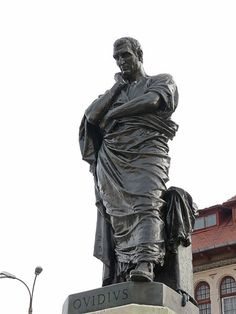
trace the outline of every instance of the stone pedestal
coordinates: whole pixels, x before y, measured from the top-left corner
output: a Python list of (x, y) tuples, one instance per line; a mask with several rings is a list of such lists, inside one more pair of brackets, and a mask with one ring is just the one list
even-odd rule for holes
[[(193, 303), (189, 302), (184, 306), (182, 306), (182, 296), (178, 293), (165, 285), (157, 282), (146, 283), (136, 282), (126, 282), (124, 283), (116, 284), (97, 289), (70, 295), (65, 302), (63, 309), (63, 314), (99, 313), (124, 314), (123, 310), (127, 310), (127, 306), (135, 306), (131, 308), (129, 308), (129, 314), (133, 313), (148, 314), (198, 314), (199, 310)], [(150, 312), (137, 312), (141, 308), (138, 306), (144, 306)]]
[(94, 312), (90, 312), (90, 313), (95, 314), (175, 314), (177, 313), (165, 307), (154, 306), (140, 305), (135, 304), (131, 304), (129, 305), (122, 306), (120, 307), (107, 309), (99, 311)]

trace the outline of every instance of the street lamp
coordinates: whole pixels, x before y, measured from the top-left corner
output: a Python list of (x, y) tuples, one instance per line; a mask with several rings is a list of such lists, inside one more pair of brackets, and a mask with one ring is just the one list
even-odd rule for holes
[(14, 275), (5, 271), (1, 272), (0, 275), (0, 279), (8, 278), (9, 279), (14, 279), (22, 283), (27, 289), (29, 294), (30, 300), (29, 305), (28, 314), (32, 314), (33, 310), (32, 308), (33, 300), (34, 290), (37, 277), (42, 271), (43, 270), (42, 267), (38, 266), (35, 269), (35, 275), (33, 284), (31, 292), (28, 286), (24, 281), (19, 278), (18, 278)]

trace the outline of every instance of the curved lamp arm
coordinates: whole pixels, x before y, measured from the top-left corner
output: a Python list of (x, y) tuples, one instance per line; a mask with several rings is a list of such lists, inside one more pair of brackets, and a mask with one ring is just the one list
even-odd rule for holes
[(42, 272), (43, 268), (39, 266), (35, 268), (35, 276), (32, 288), (32, 290), (31, 292), (28, 286), (24, 281), (12, 274), (5, 271), (1, 272), (0, 275), (0, 279), (8, 278), (9, 279), (14, 279), (20, 282), (26, 287), (29, 294), (30, 300), (29, 305), (28, 314), (32, 314), (33, 310), (32, 311), (32, 306), (34, 290), (37, 276)]

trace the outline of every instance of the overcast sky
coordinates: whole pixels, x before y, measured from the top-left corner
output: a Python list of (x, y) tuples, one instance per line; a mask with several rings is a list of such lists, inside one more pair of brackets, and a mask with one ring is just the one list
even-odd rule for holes
[[(34, 314), (60, 313), (64, 301), (69, 294), (100, 287), (102, 271), (101, 263), (92, 256), (96, 213), (93, 190), (93, 180), (86, 163), (81, 160), (78, 142), (78, 129), (85, 109), (97, 96), (113, 85), (115, 73), (118, 69), (112, 57), (113, 42), (121, 36), (131, 36), (140, 40), (144, 53), (144, 67), (149, 75), (164, 73), (172, 74), (178, 86), (180, 95), (179, 106), (172, 118), (179, 124), (179, 131), (170, 146), (171, 165), (169, 186), (173, 185), (181, 187), (188, 191), (200, 208), (222, 203), (236, 194), (235, 105), (235, 78), (236, 62), (235, 33), (236, 25), (234, 1), (186, 0), (173, 1), (103, 0), (98, 1), (80, 0), (1, 0), (0, 5), (0, 202), (1, 215), (0, 240), (0, 269), (17, 275), (31, 286), (35, 266), (41, 265), (44, 269), (36, 284), (34, 307)], [(7, 279), (0, 279), (0, 314), (27, 314), (28, 302), (27, 290), (19, 282)]]

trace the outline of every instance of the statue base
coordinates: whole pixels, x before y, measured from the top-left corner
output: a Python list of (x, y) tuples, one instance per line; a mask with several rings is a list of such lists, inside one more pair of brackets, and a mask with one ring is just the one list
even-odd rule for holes
[(153, 306), (143, 305), (131, 304), (129, 305), (122, 306), (120, 307), (107, 309), (99, 311), (94, 312), (90, 312), (90, 313), (95, 314), (175, 314), (177, 313), (165, 307)]
[[(62, 314), (101, 313), (111, 314), (126, 313), (124, 310), (128, 313), (157, 314), (198, 314), (199, 312), (198, 307), (189, 301), (185, 306), (182, 306), (182, 296), (178, 293), (165, 285), (161, 283), (155, 282), (146, 283), (142, 282), (126, 282), (124, 283), (116, 284), (88, 291), (70, 295), (64, 303)], [(139, 306), (145, 306), (145, 310)]]

